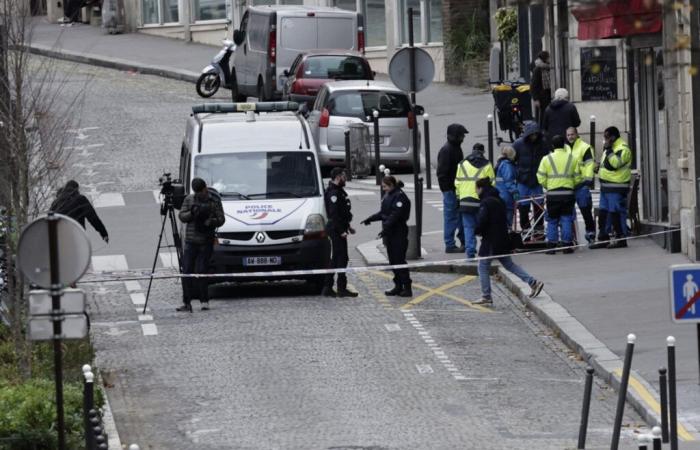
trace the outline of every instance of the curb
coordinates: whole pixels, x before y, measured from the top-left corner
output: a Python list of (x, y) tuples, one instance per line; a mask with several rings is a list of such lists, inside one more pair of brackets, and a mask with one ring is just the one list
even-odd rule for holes
[(183, 81), (195, 83), (199, 77), (198, 73), (161, 66), (142, 64), (127, 60), (86, 53), (79, 53), (38, 44), (28, 44), (24, 47), (29, 53), (63, 60), (92, 65), (113, 69), (125, 71), (133, 71), (148, 75), (153, 75)]
[(107, 436), (108, 441), (107, 442), (109, 448), (116, 449), (122, 449), (122, 445), (108, 398), (107, 390), (104, 387), (101, 373), (98, 369), (98, 376), (96, 377), (97, 385), (102, 393), (104, 399), (104, 403), (102, 407), (102, 420), (104, 427), (104, 431)]

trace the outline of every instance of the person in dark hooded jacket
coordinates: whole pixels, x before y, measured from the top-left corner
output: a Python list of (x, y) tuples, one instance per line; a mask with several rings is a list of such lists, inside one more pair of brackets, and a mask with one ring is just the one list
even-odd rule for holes
[(525, 124), (523, 135), (512, 144), (516, 152), (518, 190), (519, 194), (518, 209), (522, 231), (530, 228), (530, 216), (531, 204), (534, 208), (534, 216), (537, 229), (544, 230), (544, 225), (540, 218), (543, 213), (543, 190), (537, 179), (537, 172), (540, 162), (549, 152), (551, 146), (541, 131), (539, 125), (535, 122), (530, 121)]
[(548, 51), (541, 51), (536, 59), (532, 64), (532, 77), (530, 85), (530, 90), (533, 102), (536, 108), (536, 118), (539, 124), (542, 122), (543, 115), (551, 101), (552, 95), (551, 91), (550, 56)]
[(464, 252), (464, 248), (459, 248), (455, 242), (455, 233), (464, 247), (464, 234), (459, 209), (459, 203), (455, 193), (455, 179), (458, 165), (464, 158), (461, 146), (465, 136), (468, 132), (465, 127), (459, 124), (450, 124), (447, 129), (447, 142), (438, 153), (437, 162), (437, 178), (443, 198), (443, 210), (445, 253), (459, 253)]
[(545, 112), (542, 123), (542, 128), (550, 139), (555, 135), (565, 136), (568, 128), (572, 127), (577, 128), (581, 123), (581, 121), (576, 106), (569, 101), (569, 94), (567, 90), (563, 88), (558, 88), (554, 94), (554, 100), (550, 103)]
[(64, 187), (59, 190), (56, 198), (49, 209), (55, 213), (66, 215), (75, 220), (84, 228), (86, 219), (100, 235), (105, 242), (109, 242), (108, 233), (103, 223), (98, 216), (94, 208), (88, 199), (79, 192), (79, 184), (74, 180), (69, 180)]
[(505, 269), (516, 275), (530, 286), (531, 290), (529, 297), (533, 298), (540, 294), (543, 287), (543, 282), (536, 280), (510, 258), (512, 251), (507, 224), (505, 205), (501, 199), (498, 192), (491, 184), (490, 178), (482, 178), (476, 181), (476, 187), (480, 200), (480, 205), (476, 221), (476, 233), (482, 237), (479, 252), (478, 272), (482, 294), (482, 298), (474, 304), (489, 305), (493, 303), (491, 295), (490, 276), (491, 259), (497, 259)]

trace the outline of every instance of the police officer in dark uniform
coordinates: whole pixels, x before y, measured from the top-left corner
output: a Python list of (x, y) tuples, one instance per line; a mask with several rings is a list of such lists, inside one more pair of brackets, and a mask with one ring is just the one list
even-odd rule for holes
[[(411, 205), (409, 199), (401, 189), (403, 183), (399, 181), (393, 176), (384, 176), (382, 183), (382, 188), (385, 194), (381, 202), (381, 211), (362, 221), (365, 226), (374, 221), (382, 220), (382, 230), (380, 234), (386, 247), (390, 265), (396, 265), (406, 264), (406, 254), (408, 246), (408, 229), (407, 222), (409, 218)], [(409, 271), (407, 268), (393, 269), (394, 275), (394, 288), (384, 293), (389, 296), (413, 297)]]
[[(332, 251), (331, 264), (332, 268), (346, 268), (349, 260), (347, 240), (348, 234), (354, 234), (355, 230), (350, 225), (353, 217), (351, 211), (351, 201), (343, 188), (346, 183), (346, 176), (344, 169), (337, 167), (330, 172), (331, 179), (324, 195), (325, 204), (328, 217), (327, 229), (332, 245)], [(347, 290), (347, 278), (345, 273), (338, 273), (337, 292), (333, 291), (334, 273), (329, 273), (321, 295), (333, 297), (357, 297), (358, 293)]]

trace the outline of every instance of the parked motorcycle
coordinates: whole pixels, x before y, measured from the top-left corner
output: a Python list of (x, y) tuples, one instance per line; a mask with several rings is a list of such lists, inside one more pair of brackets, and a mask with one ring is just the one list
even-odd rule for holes
[(234, 42), (227, 39), (222, 40), (223, 47), (212, 60), (210, 65), (206, 66), (202, 71), (202, 73), (197, 81), (196, 86), (197, 93), (202, 97), (207, 98), (213, 96), (218, 90), (222, 86), (229, 89), (231, 88), (231, 71), (230, 62), (231, 56), (237, 47)]

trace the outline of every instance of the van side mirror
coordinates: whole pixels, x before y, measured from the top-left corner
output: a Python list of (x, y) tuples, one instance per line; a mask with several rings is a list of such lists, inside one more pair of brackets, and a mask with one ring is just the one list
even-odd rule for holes
[(419, 105), (414, 105), (413, 110), (415, 115), (420, 116), (418, 115), (423, 115), (425, 111), (425, 109), (423, 106)]
[(237, 29), (233, 31), (233, 40), (236, 45), (239, 46), (243, 43), (244, 39), (244, 33)]

